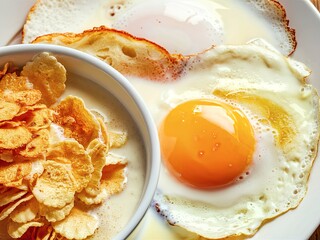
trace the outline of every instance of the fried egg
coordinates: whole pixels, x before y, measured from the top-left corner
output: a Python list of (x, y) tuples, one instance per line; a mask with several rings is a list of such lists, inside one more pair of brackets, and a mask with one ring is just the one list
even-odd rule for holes
[(170, 53), (189, 54), (197, 53), (207, 49), (214, 45), (227, 44), (242, 44), (254, 38), (263, 38), (272, 44), (283, 54), (288, 55), (295, 50), (296, 43), (294, 30), (289, 27), (284, 8), (277, 1), (269, 0), (256, 1), (252, 0), (231, 0), (227, 1), (219, 0), (120, 0), (113, 1), (109, 0), (94, 1), (84, 0), (43, 0), (37, 2), (30, 11), (23, 29), (23, 43), (29, 43), (39, 36), (47, 34), (68, 32), (79, 33), (85, 30), (104, 25), (108, 27), (126, 31), (135, 36), (148, 39), (167, 49)]
[(203, 237), (214, 239), (232, 236), (253, 235), (265, 221), (276, 217), (299, 205), (306, 193), (308, 177), (316, 154), (319, 136), (319, 98), (315, 89), (305, 81), (310, 71), (305, 65), (285, 57), (264, 42), (258, 41), (242, 46), (219, 46), (189, 59), (185, 74), (177, 81), (164, 83), (135, 78), (129, 78), (145, 100), (158, 126), (162, 153), (163, 165), (153, 206), (172, 224)]

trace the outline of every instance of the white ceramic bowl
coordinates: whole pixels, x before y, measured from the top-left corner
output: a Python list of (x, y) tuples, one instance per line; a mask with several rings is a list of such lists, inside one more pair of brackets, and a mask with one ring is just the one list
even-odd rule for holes
[(16, 45), (0, 47), (0, 66), (9, 61), (13, 62), (17, 65), (23, 66), (26, 62), (31, 60), (37, 54), (43, 52), (48, 52), (53, 54), (64, 66), (68, 73), (74, 73), (99, 85), (115, 97), (127, 110), (135, 122), (141, 135), (146, 157), (145, 161), (146, 167), (145, 179), (143, 191), (138, 205), (134, 213), (127, 224), (121, 232), (112, 239), (117, 240), (122, 240), (132, 236), (138, 231), (134, 231), (142, 220), (152, 200), (156, 188), (159, 175), (160, 163), (160, 153), (157, 129), (149, 112), (142, 99), (124, 76), (108, 65), (104, 62), (94, 57), (82, 52), (72, 49), (64, 47), (51, 45), (32, 45), (26, 44), (24, 45)]

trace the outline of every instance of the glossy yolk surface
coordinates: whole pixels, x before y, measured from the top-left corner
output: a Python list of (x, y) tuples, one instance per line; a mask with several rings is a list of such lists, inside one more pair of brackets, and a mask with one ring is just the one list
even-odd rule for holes
[(210, 100), (193, 100), (183, 103), (174, 108), (164, 119), (159, 128), (159, 134), (163, 159), (170, 172), (183, 183), (198, 188), (212, 188), (222, 186), (232, 182), (247, 169), (251, 162), (255, 144), (255, 141), (252, 127), (249, 121), (240, 110), (229, 105), (221, 102)]

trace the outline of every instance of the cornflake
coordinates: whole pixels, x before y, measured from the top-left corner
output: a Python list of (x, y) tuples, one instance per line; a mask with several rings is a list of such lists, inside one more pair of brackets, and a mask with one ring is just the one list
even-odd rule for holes
[(9, 216), (20, 204), (29, 200), (33, 198), (32, 194), (27, 194), (27, 196), (24, 196), (18, 200), (10, 203), (5, 206), (0, 213), (0, 221), (3, 220)]
[(4, 99), (9, 102), (13, 102), (22, 105), (33, 105), (40, 101), (42, 95), (40, 91), (39, 90), (31, 89), (27, 89), (29, 90), (24, 90), (13, 92), (8, 91), (8, 92), (4, 94)]
[(13, 211), (10, 215), (10, 219), (14, 222), (19, 223), (25, 223), (29, 222), (33, 220), (37, 217), (39, 210), (39, 205), (36, 199), (34, 198), (33, 198), (28, 201), (22, 203), (15, 209)]
[(28, 77), (22, 76), (18, 76), (17, 73), (8, 73), (1, 78), (0, 83), (0, 93), (4, 94), (6, 91), (6, 93), (10, 93), (30, 89), (30, 83), (27, 78)]
[(84, 190), (90, 195), (92, 196), (96, 196), (99, 194), (100, 190), (100, 183), (102, 175), (102, 171), (104, 167), (106, 164), (107, 146), (97, 139), (94, 139), (89, 145), (87, 149), (88, 154), (91, 158), (94, 169), (92, 176), (87, 186)]
[(86, 107), (82, 99), (72, 95), (58, 101), (65, 89), (66, 71), (63, 65), (52, 55), (44, 52), (38, 55), (20, 70), (11, 63), (6, 63), (0, 70), (0, 221), (6, 220), (8, 236), (23, 240), (30, 239), (34, 240), (83, 239), (93, 235), (98, 227), (98, 219), (90, 214), (88, 209), (92, 210), (112, 195), (121, 192), (125, 186), (127, 160), (123, 157), (112, 154), (108, 149), (121, 147), (127, 142), (127, 134), (123, 132), (114, 132), (108, 131), (103, 115), (97, 112), (95, 114)]
[(89, 236), (93, 234), (94, 232), (98, 227), (98, 220), (94, 217), (88, 213), (76, 208), (73, 208), (70, 213), (66, 218), (61, 221), (56, 222), (52, 223), (52, 225), (55, 231), (63, 236), (64, 236), (69, 239), (84, 239)]
[(62, 64), (58, 62), (56, 58), (48, 53), (42, 53), (34, 58), (34, 60), (26, 64), (21, 73), (22, 76), (27, 77), (28, 81), (32, 84), (34, 89), (40, 90), (42, 94), (41, 102), (47, 105), (48, 107), (57, 102), (58, 98), (61, 96), (65, 89), (66, 74), (66, 70)]
[(0, 184), (8, 184), (22, 179), (28, 175), (31, 172), (32, 168), (32, 162), (28, 161), (19, 162), (15, 162), (9, 163), (0, 161)]
[(19, 189), (15, 188), (5, 188), (8, 190), (1, 193), (3, 197), (0, 200), (0, 207), (3, 206), (4, 206), (16, 200), (21, 198), (21, 197), (27, 193), (27, 191), (23, 191)]
[(0, 122), (7, 120), (11, 120), (19, 111), (20, 109), (20, 105), (14, 102), (9, 102), (5, 100), (0, 98)]
[(15, 149), (21, 147), (22, 147), (28, 143), (32, 140), (32, 133), (24, 126), (17, 126), (17, 127), (7, 124), (9, 125), (2, 125), (0, 129), (0, 149)]
[(59, 103), (54, 109), (57, 113), (54, 118), (54, 122), (63, 127), (65, 136), (71, 138), (75, 139), (86, 148), (90, 142), (94, 139), (99, 137), (100, 130), (100, 126), (98, 121), (94, 115), (85, 107), (83, 100), (77, 97), (73, 96), (68, 96)]
[(40, 209), (40, 215), (45, 217), (49, 222), (54, 222), (62, 220), (68, 215), (73, 208), (74, 206), (74, 201), (70, 202), (72, 203), (68, 203), (68, 204), (61, 208), (48, 207), (48, 206), (41, 204), (39, 205)]
[(51, 145), (48, 152), (47, 157), (49, 159), (55, 160), (55, 162), (60, 162), (64, 164), (70, 171), (71, 175), (71, 179), (73, 180), (74, 188), (76, 192), (80, 192), (83, 188), (87, 186), (92, 176), (91, 174), (94, 170), (91, 159), (90, 157), (81, 144), (74, 140), (64, 140), (66, 141), (59, 142)]
[(66, 164), (58, 163), (52, 160), (48, 160), (43, 163), (44, 165), (44, 173), (37, 179), (36, 184), (32, 189), (32, 192), (38, 202), (43, 204), (49, 207), (54, 207), (61, 208), (72, 201), (73, 201), (76, 188), (75, 182), (72, 177), (72, 173), (69, 166)]
[(31, 227), (39, 227), (44, 225), (44, 223), (43, 222), (33, 221), (25, 223), (18, 223), (11, 221), (9, 221), (8, 226), (8, 234), (13, 238), (19, 238)]

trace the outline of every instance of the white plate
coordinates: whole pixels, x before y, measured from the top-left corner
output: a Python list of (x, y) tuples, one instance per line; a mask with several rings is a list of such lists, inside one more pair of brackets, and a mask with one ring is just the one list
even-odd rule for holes
[[(318, 156), (311, 173), (309, 181), (309, 187), (307, 195), (296, 210), (292, 210), (268, 223), (263, 226), (252, 239), (298, 239), (308, 239), (320, 223), (320, 157)], [(286, 9), (287, 14), (290, 21), (290, 26), (296, 30), (296, 34), (298, 45), (293, 57), (297, 60), (303, 62), (312, 69), (312, 73), (309, 79), (312, 84), (320, 91), (320, 50), (319, 46), (320, 40), (320, 15), (316, 8), (307, 0), (279, 0)], [(8, 14), (0, 14), (0, 23), (6, 23), (6, 27), (1, 27), (0, 41), (5, 35), (9, 39), (15, 35), (15, 31), (10, 31), (11, 25), (15, 30), (18, 23), (22, 25), (26, 14), (16, 10), (21, 9), (21, 0), (2, 0), (0, 10), (9, 9), (16, 9)], [(24, 0), (26, 6), (30, 6), (36, 0)], [(14, 15), (15, 21), (4, 19), (6, 18), (11, 19)], [(14, 3), (16, 7), (13, 8)]]

